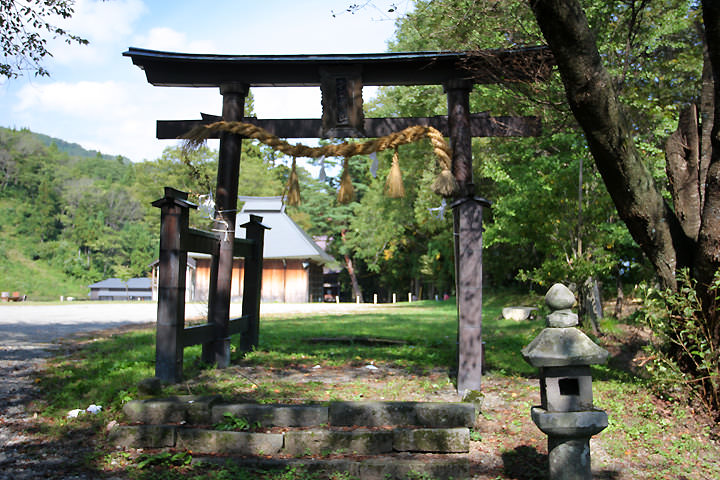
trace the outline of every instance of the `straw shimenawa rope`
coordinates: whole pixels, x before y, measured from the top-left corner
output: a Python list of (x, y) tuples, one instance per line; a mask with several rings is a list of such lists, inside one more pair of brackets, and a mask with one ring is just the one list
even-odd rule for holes
[[(348, 158), (357, 155), (364, 155), (385, 150), (389, 148), (395, 149), (399, 146), (411, 143), (426, 138), (430, 140), (441, 171), (432, 186), (434, 192), (444, 197), (451, 197), (458, 191), (458, 185), (451, 171), (451, 151), (440, 132), (435, 127), (416, 125), (386, 136), (362, 142), (344, 142), (339, 144), (325, 145), (318, 147), (310, 147), (300, 144), (292, 145), (258, 126), (243, 122), (235, 122), (219, 121), (206, 125), (196, 127), (181, 137), (185, 142), (183, 148), (186, 152), (198, 147), (207, 139), (216, 135), (221, 132), (236, 134), (244, 137), (258, 140), (276, 150), (293, 157), (299, 157), (318, 158), (324, 156), (331, 156)], [(346, 198), (353, 198), (346, 194)]]

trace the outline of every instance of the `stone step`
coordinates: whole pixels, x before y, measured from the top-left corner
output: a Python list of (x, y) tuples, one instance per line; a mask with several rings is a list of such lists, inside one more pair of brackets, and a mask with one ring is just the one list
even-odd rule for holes
[[(123, 408), (128, 424), (115, 426), (109, 433), (108, 440), (112, 445), (123, 448), (172, 449), (191, 451), (194, 459), (203, 458), (207, 461), (233, 461), (249, 468), (268, 469), (296, 466), (313, 471), (348, 473), (351, 477), (373, 480), (416, 478), (460, 479), (469, 477), (469, 464), (466, 454), (469, 450), (469, 428), (474, 426), (476, 413), (473, 405), (468, 403), (378, 402), (332, 402), (328, 404), (282, 405), (241, 404), (223, 403), (220, 396), (178, 396), (168, 398), (130, 401)], [(257, 426), (256, 431), (233, 431), (217, 430), (214, 426), (225, 421), (243, 418), (246, 426)]]
[(452, 453), (465, 453), (469, 451), (469, 429), (465, 427), (453, 428), (419, 428), (375, 429), (361, 428), (345, 430), (331, 428), (319, 429), (290, 430), (278, 432), (241, 432), (191, 428), (180, 425), (125, 425), (116, 427), (110, 431), (108, 439), (113, 446), (125, 448), (173, 448), (208, 454), (262, 455), (321, 456), (348, 454), (357, 455), (374, 455), (399, 452)]
[(475, 419), (475, 408), (469, 403), (411, 402), (332, 402), (328, 405), (308, 405), (222, 404), (220, 396), (177, 396), (163, 399), (137, 400), (126, 403), (123, 410), (129, 422), (159, 425), (174, 423), (184, 423), (194, 425), (203, 425), (219, 423), (223, 420), (226, 413), (246, 419), (251, 425), (258, 422), (264, 427), (307, 427), (324, 425), (339, 426), (413, 426), (435, 428), (473, 427)]
[(346, 457), (325, 459), (307, 458), (242, 458), (222, 456), (205, 457), (193, 455), (193, 463), (203, 462), (224, 465), (230, 462), (240, 467), (264, 471), (282, 471), (289, 467), (308, 474), (332, 475), (334, 473), (346, 474), (351, 478), (358, 478), (364, 480), (404, 480), (411, 478), (446, 480), (460, 480), (470, 478), (470, 463), (466, 456), (450, 456), (427, 454), (397, 454), (362, 458)]

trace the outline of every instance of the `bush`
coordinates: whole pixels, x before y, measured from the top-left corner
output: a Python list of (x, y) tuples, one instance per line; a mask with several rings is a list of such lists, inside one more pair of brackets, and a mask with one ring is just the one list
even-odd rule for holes
[(708, 409), (720, 416), (720, 317), (718, 309), (720, 305), (720, 271), (716, 273), (713, 281), (703, 298), (709, 299), (704, 306), (698, 291), (696, 282), (691, 279), (687, 270), (681, 270), (678, 275), (678, 289), (674, 291), (642, 286), (640, 294), (645, 308), (639, 311), (639, 319), (651, 328), (656, 338), (648, 347), (652, 361), (647, 364), (647, 369), (660, 388), (667, 392), (675, 389), (679, 383), (697, 396)]

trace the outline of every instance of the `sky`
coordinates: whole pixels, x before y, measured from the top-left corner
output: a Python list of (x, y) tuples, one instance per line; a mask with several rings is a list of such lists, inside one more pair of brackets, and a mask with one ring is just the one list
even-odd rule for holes
[[(155, 120), (177, 120), (200, 119), (200, 112), (220, 115), (222, 102), (218, 89), (154, 87), (147, 83), (144, 73), (122, 54), (131, 47), (177, 52), (244, 55), (269, 54), (376, 53), (385, 52), (395, 30), (394, 18), (411, 7), (411, 0), (394, 1), (378, 0), (368, 2), (344, 0), (215, 0), (211, 2), (176, 0), (75, 0), (75, 15), (68, 21), (54, 23), (90, 41), (89, 46), (67, 45), (61, 41), (50, 41), (48, 48), (54, 56), (43, 63), (51, 77), (37, 77), (31, 74), (15, 79), (0, 81), (0, 126), (18, 129), (25, 128), (108, 154), (124, 156), (135, 162), (159, 158), (164, 148), (174, 146), (176, 141), (155, 139)], [(320, 118), (321, 112), (319, 88), (299, 87), (295, 88), (252, 88), (258, 118)], [(345, 11), (353, 3), (365, 6), (354, 13)], [(366, 102), (375, 92), (366, 88), (363, 93)]]

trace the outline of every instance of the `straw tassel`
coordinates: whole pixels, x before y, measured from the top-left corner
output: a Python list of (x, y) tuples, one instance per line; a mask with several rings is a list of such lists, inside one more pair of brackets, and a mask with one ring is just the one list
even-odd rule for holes
[(443, 197), (448, 198), (455, 196), (459, 190), (459, 186), (454, 176), (449, 168), (443, 168), (440, 173), (431, 186), (433, 192)]
[(343, 166), (343, 171), (340, 184), (340, 188), (338, 192), (338, 199), (339, 203), (343, 204), (347, 204), (353, 201), (354, 197), (354, 190), (351, 179), (349, 171), (349, 158), (345, 156)]
[(300, 198), (299, 181), (298, 176), (296, 170), (296, 159), (294, 156), (293, 159), (292, 166), (288, 181), (286, 204), (292, 206), (298, 206), (300, 203)]
[(385, 189), (386, 195), (391, 198), (401, 198), (405, 196), (405, 192), (403, 183), (401, 170), (399, 164), (399, 157), (397, 149), (395, 149), (392, 159), (392, 163), (390, 171), (386, 180)]

